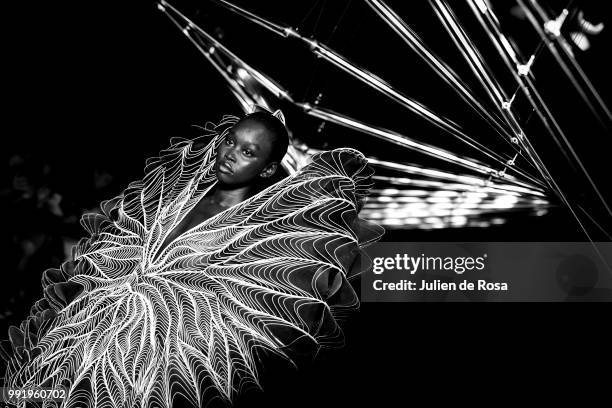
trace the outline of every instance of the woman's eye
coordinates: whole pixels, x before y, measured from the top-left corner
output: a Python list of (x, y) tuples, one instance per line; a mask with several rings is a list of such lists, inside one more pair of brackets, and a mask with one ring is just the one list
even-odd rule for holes
[(249, 150), (244, 150), (244, 154), (247, 156), (251, 156), (252, 154), (253, 153)]
[(232, 145), (233, 143), (234, 142), (230, 139), (226, 139), (225, 143), (228, 145)]

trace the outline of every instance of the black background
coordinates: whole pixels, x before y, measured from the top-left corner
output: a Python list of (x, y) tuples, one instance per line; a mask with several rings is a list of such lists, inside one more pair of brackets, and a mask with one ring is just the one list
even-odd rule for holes
[[(31, 155), (31, 160), (50, 163), (56, 188), (73, 207), (93, 208), (96, 202), (119, 193), (129, 181), (141, 177), (145, 159), (157, 153), (173, 135), (190, 135), (189, 125), (219, 119), (223, 113), (241, 113), (222, 80), (151, 1), (113, 2), (12, 3), (3, 11), (3, 85), (2, 156), (4, 165), (14, 153)], [(602, 333), (608, 323), (591, 307), (518, 307), (511, 305), (397, 304), (366, 304), (346, 323), (347, 347), (322, 353), (313, 363), (307, 363), (298, 371), (280, 366), (263, 374), (264, 393), (248, 393), (237, 402), (241, 406), (349, 406), (373, 397), (379, 407), (413, 403), (423, 396), (430, 403), (453, 394), (454, 385), (467, 384), (458, 395), (477, 398), (480, 389), (499, 390), (500, 395), (519, 393), (541, 382), (541, 373), (553, 369), (561, 380), (572, 381), (570, 365), (582, 365), (610, 354), (609, 338)], [(320, 91), (327, 106), (402, 132), (431, 132), (431, 127), (396, 107), (375, 100), (371, 91), (317, 61), (305, 50), (230, 15), (209, 2), (181, 3), (186, 13), (213, 30), (220, 26), (224, 41), (242, 57), (283, 84), (301, 100), (312, 101)], [(328, 1), (317, 25), (318, 7), (303, 21), (315, 1), (278, 2), (241, 2), (249, 8), (310, 33), (407, 91), (471, 129), (483, 130), (439, 83), (408, 54), (395, 52), (401, 45), (361, 2), (353, 2), (335, 31), (346, 2)], [(579, 101), (550, 58), (544, 55), (539, 80), (596, 180), (604, 190), (609, 190), (608, 151), (602, 147), (610, 135), (579, 109)], [(543, 218), (519, 217), (504, 226), (486, 229), (465, 229), (438, 231), (389, 231), (385, 240), (468, 241), (586, 240), (571, 217), (562, 208)], [(3, 325), (18, 324), (37, 294), (38, 276), (15, 276), (12, 262), (7, 261), (5, 306), (14, 312), (2, 320)], [(605, 100), (609, 101), (609, 26), (588, 52), (580, 55), (580, 61)], [(461, 63), (444, 45), (447, 40), (424, 2), (396, 3), (407, 18), (450, 61)], [(30, 212), (9, 207), (4, 212), (7, 229), (18, 230), (38, 221)], [(112, 173), (114, 182), (102, 193), (90, 192), (94, 168)], [(303, 120), (289, 109), (287, 122), (301, 125), (305, 134), (319, 124)], [(600, 7), (584, 4), (594, 21), (609, 21), (609, 15)], [(535, 34), (521, 21), (511, 28), (535, 43)], [(312, 143), (334, 140), (334, 127), (327, 127)], [(8, 303), (10, 291), (26, 290), (16, 303)], [(506, 374), (519, 372), (513, 382)]]

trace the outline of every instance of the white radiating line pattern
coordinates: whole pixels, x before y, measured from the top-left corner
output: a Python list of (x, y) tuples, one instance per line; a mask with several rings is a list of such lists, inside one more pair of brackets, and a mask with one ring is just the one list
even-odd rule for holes
[(357, 306), (359, 301), (348, 280), (357, 250), (381, 237), (382, 229), (357, 217), (371, 186), (372, 171), (361, 153), (347, 148), (316, 154), (304, 169), (196, 226), (161, 248), (166, 237), (179, 222), (216, 183), (214, 168), (216, 148), (237, 118), (226, 116), (220, 125), (207, 127), (208, 134), (194, 140), (172, 139), (171, 147), (147, 163), (145, 179), (131, 184), (121, 196), (102, 204), (102, 214), (88, 214), (81, 221), (91, 235), (76, 246), (74, 261), (44, 273), (45, 298), (33, 306), (31, 316), (18, 328), (11, 328), (12, 355), (5, 378), (5, 387), (66, 386), (69, 392), (63, 407), (170, 407), (177, 395), (201, 407), (215, 397), (230, 400), (247, 385), (258, 384), (259, 351), (267, 350), (291, 359), (294, 353), (315, 352), (320, 346), (342, 343), (342, 333), (337, 322), (338, 315)]

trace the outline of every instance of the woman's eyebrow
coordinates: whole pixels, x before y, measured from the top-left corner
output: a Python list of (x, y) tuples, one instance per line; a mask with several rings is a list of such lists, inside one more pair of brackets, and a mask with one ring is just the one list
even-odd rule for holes
[(260, 145), (254, 142), (246, 142), (245, 145), (246, 146), (255, 150), (261, 150), (261, 149)]

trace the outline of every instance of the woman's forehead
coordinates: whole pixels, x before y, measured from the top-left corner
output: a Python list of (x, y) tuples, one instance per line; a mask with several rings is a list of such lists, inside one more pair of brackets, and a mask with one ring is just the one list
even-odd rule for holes
[(247, 119), (239, 122), (230, 129), (229, 134), (246, 143), (251, 143), (263, 146), (271, 146), (273, 137), (271, 132), (263, 125), (255, 121)]

